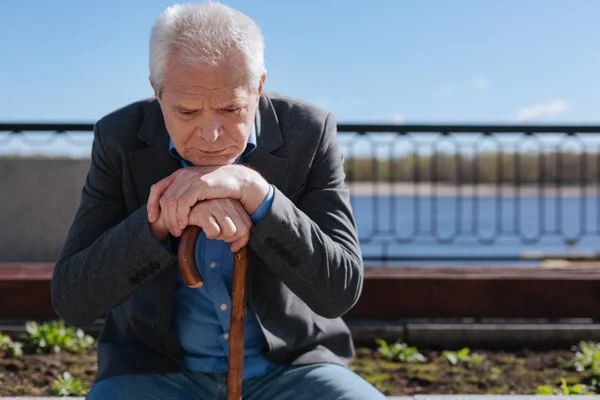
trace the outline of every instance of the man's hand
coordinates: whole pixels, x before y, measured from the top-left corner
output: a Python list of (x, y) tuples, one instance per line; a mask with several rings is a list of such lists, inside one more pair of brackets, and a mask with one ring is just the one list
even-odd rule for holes
[(231, 249), (232, 253), (238, 251), (248, 243), (250, 230), (252, 226), (252, 222), (247, 212), (241, 204), (239, 200), (229, 199), (212, 199), (203, 201), (192, 207), (189, 217), (189, 224), (198, 226), (202, 228), (207, 238), (212, 239), (221, 240), (232, 244)]
[(165, 241), (169, 233), (169, 229), (167, 226), (166, 221), (167, 213), (160, 213), (159, 217), (154, 219), (154, 221), (150, 222), (150, 230), (154, 237), (163, 243)]
[(248, 215), (253, 214), (267, 196), (269, 189), (269, 184), (256, 171), (240, 165), (230, 165), (219, 167), (190, 167), (179, 170), (153, 185), (151, 189), (147, 207), (149, 223), (153, 224), (165, 215), (164, 223), (168, 231), (174, 236), (179, 237), (183, 229), (189, 224), (190, 210), (199, 202), (216, 198), (238, 200)]
[[(252, 222), (249, 216), (239, 200), (229, 199), (212, 199), (197, 203), (191, 210), (189, 217), (189, 225), (195, 225), (201, 227), (207, 238), (212, 239), (221, 240), (232, 244), (231, 251), (236, 252), (247, 244), (249, 239), (249, 233), (252, 226)], [(150, 228), (154, 236), (161, 241), (165, 240), (169, 232), (165, 224), (166, 214), (162, 212), (156, 222), (150, 224)], [(181, 230), (175, 232), (177, 237), (181, 234)]]

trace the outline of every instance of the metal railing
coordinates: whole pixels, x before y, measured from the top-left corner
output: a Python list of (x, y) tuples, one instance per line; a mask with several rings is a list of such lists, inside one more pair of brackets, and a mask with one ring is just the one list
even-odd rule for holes
[[(365, 260), (370, 261), (421, 262), (481, 262), (534, 261), (556, 258), (584, 261), (598, 261), (597, 244), (600, 234), (600, 126), (466, 125), (360, 125), (338, 124), (339, 139), (345, 159), (347, 178)], [(0, 124), (0, 151), (15, 140), (22, 140), (29, 146), (48, 146), (60, 139), (69, 144), (89, 145), (92, 141), (80, 141), (80, 133), (93, 131), (93, 124)]]

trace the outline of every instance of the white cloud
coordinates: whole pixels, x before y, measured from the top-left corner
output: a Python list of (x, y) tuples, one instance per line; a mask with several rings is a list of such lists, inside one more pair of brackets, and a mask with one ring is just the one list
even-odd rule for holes
[(536, 120), (545, 117), (552, 116), (556, 116), (562, 114), (570, 108), (570, 105), (565, 101), (561, 99), (555, 99), (545, 103), (536, 104), (528, 107), (525, 107), (519, 110), (516, 115), (516, 121), (520, 122)]
[(400, 124), (404, 123), (405, 119), (405, 117), (403, 114), (399, 113), (393, 113), (391, 117), (392, 122), (397, 123), (395, 124)]
[(457, 91), (457, 87), (455, 85), (451, 84), (447, 84), (434, 92), (434, 95), (438, 97), (448, 97), (455, 93)]
[(329, 104), (329, 100), (325, 98), (320, 98), (312, 102), (318, 107), (323, 108), (323, 109), (328, 108)]
[(474, 79), (472, 83), (474, 89), (477, 90), (483, 90), (487, 89), (490, 85), (491, 83), (489, 79), (484, 77), (480, 77), (475, 79)]

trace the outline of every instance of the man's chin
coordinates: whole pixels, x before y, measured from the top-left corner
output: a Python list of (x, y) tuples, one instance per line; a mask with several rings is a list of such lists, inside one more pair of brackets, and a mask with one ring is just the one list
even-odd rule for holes
[(234, 164), (236, 157), (228, 156), (209, 157), (200, 157), (197, 159), (191, 161), (195, 166), (206, 167), (217, 167), (229, 165)]

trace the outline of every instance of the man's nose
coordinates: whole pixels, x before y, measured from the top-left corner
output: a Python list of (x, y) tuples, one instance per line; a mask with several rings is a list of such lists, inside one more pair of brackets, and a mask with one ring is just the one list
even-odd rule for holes
[(211, 143), (216, 141), (220, 135), (221, 131), (221, 125), (216, 121), (208, 121), (198, 126), (197, 130), (200, 136), (207, 142)]

